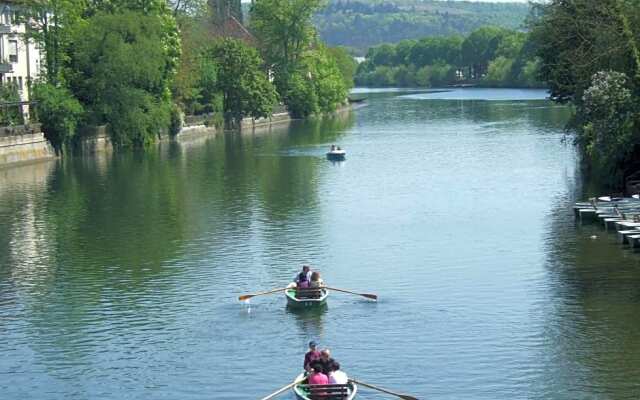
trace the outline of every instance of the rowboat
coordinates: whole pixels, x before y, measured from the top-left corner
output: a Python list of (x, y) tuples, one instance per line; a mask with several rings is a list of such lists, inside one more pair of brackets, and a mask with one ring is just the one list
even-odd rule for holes
[(298, 309), (314, 307), (320, 307), (326, 305), (326, 301), (329, 293), (328, 289), (320, 288), (296, 288), (296, 283), (291, 283), (284, 292), (287, 299), (287, 305), (292, 308)]
[(350, 380), (347, 384), (341, 385), (336, 384), (330, 385), (308, 385), (304, 372), (296, 378), (296, 381), (301, 380), (303, 381), (292, 388), (297, 400), (312, 400), (316, 399), (329, 400), (350, 400), (355, 399), (357, 392), (357, 385)]

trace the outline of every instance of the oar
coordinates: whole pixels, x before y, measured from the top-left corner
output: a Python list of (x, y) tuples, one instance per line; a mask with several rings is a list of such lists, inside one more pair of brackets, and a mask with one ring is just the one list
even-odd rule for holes
[(254, 294), (250, 294), (239, 296), (239, 300), (242, 301), (249, 299), (256, 296), (264, 295), (278, 292), (283, 291), (288, 289), (290, 288), (281, 288), (272, 290), (269, 291), (256, 293)]
[(417, 398), (409, 395), (397, 393), (389, 390), (385, 389), (360, 381), (350, 378), (349, 381), (363, 386), (389, 394), (396, 396), (404, 400), (418, 400)]
[(327, 289), (341, 292), (348, 293), (365, 297), (373, 300), (377, 300), (378, 296), (374, 294), (358, 293), (342, 289), (340, 289), (329, 287), (325, 287), (325, 289)]
[(287, 385), (267, 396), (261, 399), (262, 400), (269, 400), (284, 392), (294, 386), (304, 381), (305, 377), (301, 379), (295, 380), (295, 381)]

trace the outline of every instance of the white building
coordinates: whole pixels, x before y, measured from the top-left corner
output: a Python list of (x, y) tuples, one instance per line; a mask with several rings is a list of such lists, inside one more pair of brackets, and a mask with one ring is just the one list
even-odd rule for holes
[[(30, 97), (29, 93), (28, 82), (36, 79), (40, 76), (42, 56), (38, 45), (31, 39), (27, 39), (25, 35), (25, 24), (18, 22), (16, 15), (20, 10), (20, 0), (0, 0), (0, 80), (1, 84), (12, 83), (18, 87), (22, 101), (29, 101)], [(24, 107), (24, 112), (28, 118), (28, 108)]]

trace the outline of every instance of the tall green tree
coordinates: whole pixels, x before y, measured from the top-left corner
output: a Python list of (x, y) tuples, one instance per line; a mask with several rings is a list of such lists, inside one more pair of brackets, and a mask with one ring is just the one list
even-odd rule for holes
[(329, 56), (335, 60), (336, 65), (342, 76), (345, 86), (349, 89), (354, 86), (354, 76), (358, 65), (354, 58), (348, 52), (344, 47), (330, 47), (325, 49)]
[(256, 0), (251, 9), (251, 28), (256, 34), (268, 66), (274, 70), (277, 84), (280, 90), (285, 91), (287, 79), (304, 53), (314, 41), (316, 34), (312, 22), (313, 15), (320, 9), (321, 0)]
[(532, 34), (540, 61), (540, 78), (548, 83), (552, 98), (560, 102), (570, 102), (575, 105), (576, 114), (570, 126), (576, 130), (576, 139), (589, 171), (603, 182), (618, 187), (622, 185), (625, 176), (640, 169), (640, 75), (640, 63), (639, 46), (640, 30), (635, 22), (639, 21), (640, 3), (636, 0), (602, 0), (597, 2), (585, 0), (554, 0), (546, 4), (538, 5), (532, 25)]
[(631, 3), (618, 0), (602, 0), (598, 1), (582, 0), (555, 0), (547, 4), (538, 5), (536, 11), (540, 17), (533, 22), (532, 34), (537, 46), (537, 53), (542, 60), (541, 71), (541, 78), (549, 84), (552, 98), (562, 102), (573, 101), (578, 103), (582, 101), (582, 94), (590, 86), (593, 75), (599, 71), (613, 70), (623, 72), (630, 77), (638, 76), (639, 57), (636, 41), (627, 15), (638, 15), (624, 5)]
[(270, 114), (277, 99), (277, 95), (274, 86), (270, 83), (266, 74), (261, 70), (263, 62), (258, 53), (255, 49), (238, 40), (228, 38), (213, 46), (208, 55), (218, 64), (217, 81), (217, 87), (222, 94), (225, 119), (228, 123), (236, 125), (246, 116), (250, 116), (254, 118), (266, 117)]
[(489, 63), (495, 56), (501, 41), (501, 38), (504, 33), (502, 28), (491, 26), (487, 26), (478, 29), (472, 32), (464, 41), (461, 46), (462, 56), (463, 63), (471, 68), (471, 76), (476, 79), (482, 77), (487, 71)]
[(176, 61), (175, 50), (169, 46), (157, 45), (164, 42), (167, 37), (165, 21), (161, 15), (146, 15), (139, 12), (126, 10), (115, 14), (100, 12), (87, 19), (87, 23), (76, 31), (74, 38), (74, 50), (71, 56), (68, 75), (71, 90), (88, 109), (92, 121), (96, 123), (107, 123), (115, 143), (125, 146), (131, 145), (143, 146), (154, 141), (156, 136), (169, 127), (171, 107), (170, 85)]
[(86, 0), (26, 0), (25, 5), (21, 10), (21, 16), (26, 24), (27, 29), (26, 36), (29, 40), (35, 40), (44, 51), (44, 75), (48, 83), (55, 85), (59, 84), (63, 79), (63, 69), (67, 62), (69, 49), (73, 42), (74, 29), (83, 24), (83, 19), (87, 10)]

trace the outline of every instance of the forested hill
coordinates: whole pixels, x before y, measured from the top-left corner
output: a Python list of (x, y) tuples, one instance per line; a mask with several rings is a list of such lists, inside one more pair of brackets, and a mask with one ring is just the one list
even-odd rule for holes
[(465, 35), (482, 26), (491, 25), (513, 29), (521, 28), (529, 10), (529, 5), (522, 3), (498, 3), (427, 0), (330, 0), (326, 8), (316, 15), (315, 22), (323, 40), (334, 46), (338, 45), (352, 47), (364, 54), (369, 47), (383, 43), (394, 43), (404, 39), (412, 39), (430, 36), (445, 36), (455, 34)]

